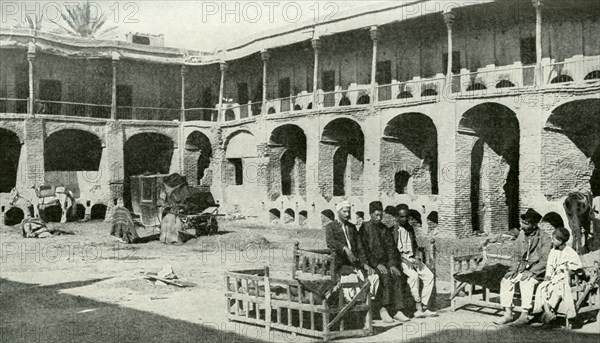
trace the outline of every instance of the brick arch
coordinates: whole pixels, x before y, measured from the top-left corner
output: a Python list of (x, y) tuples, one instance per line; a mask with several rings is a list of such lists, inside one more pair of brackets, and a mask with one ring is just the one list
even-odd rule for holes
[(19, 140), (20, 144), (24, 144), (25, 142), (23, 128), (24, 123), (21, 121), (22, 122), (8, 121), (0, 121), (0, 128), (10, 132), (14, 134)]
[(242, 129), (235, 130), (226, 135), (226, 136), (223, 140), (222, 147), (223, 151), (226, 151), (229, 144), (231, 140), (232, 139), (239, 134), (244, 133), (249, 134), (255, 138), (256, 140), (256, 135), (249, 129), (244, 128)]
[(553, 109), (545, 122), (542, 132), (542, 191), (548, 200), (556, 200), (574, 191), (591, 191), (597, 196), (600, 192), (600, 124), (597, 119), (600, 114), (600, 99), (579, 99), (564, 102)]
[(363, 120), (359, 120), (355, 117), (351, 115), (343, 114), (340, 115), (330, 116), (329, 115), (327, 119), (320, 118), (319, 121), (321, 132), (319, 132), (319, 137), (322, 138), (322, 136), (324, 128), (332, 122), (339, 119), (348, 119), (354, 122), (359, 125), (362, 132), (368, 132), (366, 125), (366, 124)]
[(213, 133), (209, 131), (202, 130), (195, 128), (191, 130), (188, 131), (190, 132), (185, 135), (184, 143), (185, 142), (187, 142), (191, 135), (197, 132), (203, 135), (207, 138), (211, 145), (212, 145), (216, 144), (216, 140)]
[(204, 184), (210, 182), (208, 179), (204, 180), (207, 175), (207, 170), (211, 163), (213, 156), (213, 146), (208, 136), (199, 130), (194, 130), (185, 138), (184, 153), (184, 174), (188, 177), (188, 181), (191, 185), (195, 186), (199, 184)]
[(470, 200), (464, 203), (465, 211), (471, 214), (467, 230), (491, 233), (504, 231), (508, 228), (519, 226), (519, 183), (520, 143), (521, 127), (515, 111), (499, 102), (484, 102), (472, 106), (462, 114), (459, 124), (457, 139), (457, 163), (463, 166), (467, 171), (467, 176), (457, 180), (457, 196)]
[(18, 180), (18, 171), (19, 165), (22, 155), (22, 142), (20, 141), (17, 133), (3, 127), (0, 130), (0, 159), (2, 162), (2, 171), (0, 174), (0, 193), (6, 193), (10, 192), (12, 188), (17, 186)]
[(269, 169), (268, 167), (269, 179), (273, 181), (268, 183), (268, 192), (272, 201), (281, 195), (306, 195), (306, 168), (307, 140), (305, 132), (301, 127), (295, 124), (283, 124), (275, 128), (270, 134), (268, 143), (269, 159)]
[(387, 156), (380, 163), (380, 189), (387, 193), (393, 193), (406, 194), (406, 188), (401, 192), (402, 187), (397, 187), (400, 180), (398, 176), (408, 176), (407, 180), (411, 180), (412, 188), (415, 194), (438, 194), (438, 137), (437, 128), (431, 117), (419, 112), (408, 112), (399, 114), (387, 122), (383, 132), (381, 143), (381, 156)]
[(55, 122), (49, 121), (45, 123), (45, 139), (58, 132), (65, 130), (75, 130), (84, 131), (92, 134), (96, 136), (100, 141), (103, 148), (107, 147), (106, 146), (105, 133), (105, 127), (103, 126), (86, 124), (84, 123), (70, 122), (66, 123), (62, 122)]
[(125, 143), (135, 136), (141, 134), (158, 134), (170, 138), (173, 143), (174, 148), (177, 149), (179, 146), (179, 130), (178, 126), (158, 127), (133, 127), (127, 126), (129, 127), (124, 127), (125, 137), (124, 143)]

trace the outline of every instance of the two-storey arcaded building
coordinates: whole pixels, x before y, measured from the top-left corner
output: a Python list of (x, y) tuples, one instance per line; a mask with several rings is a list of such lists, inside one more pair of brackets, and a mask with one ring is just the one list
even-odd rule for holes
[[(563, 216), (562, 201), (571, 190), (589, 190), (600, 197), (600, 5), (597, 1), (525, 0), (453, 2), (422, 1), (375, 6), (365, 10), (341, 13), (332, 19), (265, 33), (231, 44), (217, 54), (119, 42), (93, 41), (24, 30), (1, 30), (0, 130), (2, 169), (0, 192), (5, 195), (12, 187), (25, 188), (34, 183), (64, 184), (76, 191), (80, 203), (90, 212), (94, 205), (129, 204), (128, 177), (146, 172), (184, 172), (192, 184), (210, 188), (225, 212), (259, 216), (265, 219), (319, 227), (321, 211), (334, 208), (341, 199), (349, 199), (355, 211), (367, 209), (369, 202), (378, 199), (386, 204), (406, 203), (421, 214), (424, 228), (452, 237), (479, 232), (499, 232), (518, 225), (518, 211), (531, 206), (541, 213), (557, 212)], [(3, 196), (2, 213), (10, 210)]]

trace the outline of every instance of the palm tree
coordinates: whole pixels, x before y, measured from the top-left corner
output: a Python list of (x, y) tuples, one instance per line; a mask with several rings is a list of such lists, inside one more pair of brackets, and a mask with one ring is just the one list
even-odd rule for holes
[(26, 15), (25, 20), (26, 18), (26, 25), (16, 19), (14, 19), (15, 23), (14, 22), (13, 27), (18, 28), (27, 28), (33, 30), (40, 31), (42, 30), (43, 16), (38, 16), (37, 14), (33, 17), (30, 15)]
[(62, 18), (66, 25), (59, 25), (69, 34), (75, 36), (100, 39), (101, 38), (106, 38), (118, 28), (116, 26), (103, 29), (104, 24), (107, 22), (108, 11), (100, 15), (92, 16), (92, 12), (89, 0), (88, 0), (83, 4), (79, 4), (75, 6), (65, 6), (66, 11), (62, 11), (61, 14)]

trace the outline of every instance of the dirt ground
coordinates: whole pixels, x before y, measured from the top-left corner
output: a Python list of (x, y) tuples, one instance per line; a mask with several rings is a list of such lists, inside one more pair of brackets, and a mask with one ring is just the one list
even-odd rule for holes
[[(266, 342), (309, 342), (315, 339), (272, 331), (270, 337), (259, 327), (226, 321), (223, 282), (223, 271), (269, 266), (273, 276), (289, 277), (293, 243), (298, 240), (302, 247), (323, 248), (323, 233), (319, 230), (304, 230), (279, 227), (267, 228), (249, 221), (221, 221), (220, 235), (191, 240), (182, 246), (166, 246), (152, 239), (157, 232), (142, 228), (138, 231), (149, 242), (133, 245), (124, 245), (109, 235), (109, 223), (97, 222), (49, 224), (71, 233), (46, 239), (22, 239), (17, 227), (0, 227), (0, 342)], [(522, 328), (498, 327), (492, 323), (499, 315), (492, 310), (460, 310), (452, 313), (448, 307), (449, 288), (447, 262), (448, 243), (440, 245), (447, 248), (438, 259), (437, 300), (440, 316), (434, 319), (414, 319), (402, 325), (387, 325), (375, 320), (375, 336), (342, 340), (349, 342), (479, 342), (483, 341), (506, 342), (599, 342), (600, 327), (598, 320), (571, 331), (560, 328), (547, 331), (535, 326)], [(171, 266), (180, 279), (192, 282), (197, 285), (188, 289), (156, 285), (140, 277), (143, 272), (158, 272), (163, 266)]]

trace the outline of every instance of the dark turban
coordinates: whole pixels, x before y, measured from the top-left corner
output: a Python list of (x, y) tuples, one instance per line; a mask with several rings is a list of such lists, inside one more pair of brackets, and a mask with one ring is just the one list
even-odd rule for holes
[(521, 214), (521, 219), (526, 221), (531, 224), (535, 224), (539, 223), (542, 218), (542, 216), (536, 211), (530, 208), (522, 215)]
[(549, 213), (543, 217), (543, 221), (549, 223), (551, 226), (555, 228), (564, 227), (564, 222), (561, 216), (554, 212), (550, 212), (552, 213)]
[(387, 214), (391, 215), (395, 217), (397, 216), (397, 212), (395, 207), (391, 206), (387, 206), (384, 212)]

